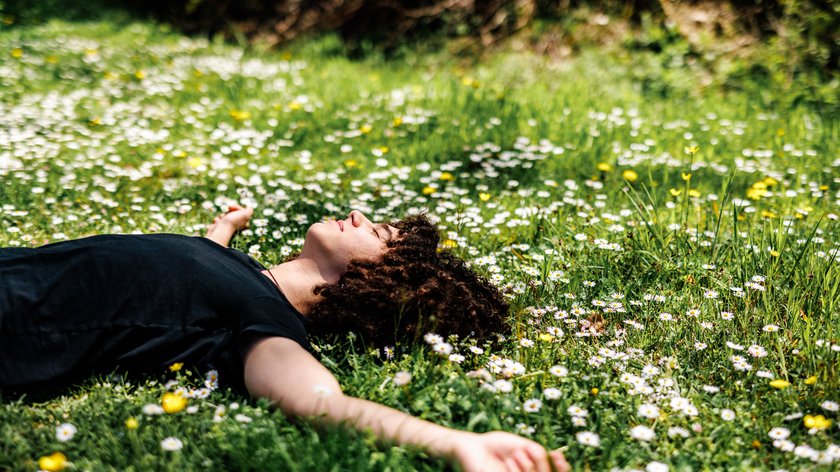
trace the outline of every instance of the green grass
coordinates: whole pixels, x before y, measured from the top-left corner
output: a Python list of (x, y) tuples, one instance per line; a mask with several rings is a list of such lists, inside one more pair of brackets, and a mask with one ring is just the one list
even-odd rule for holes
[[(308, 224), (358, 208), (376, 219), (396, 218), (424, 208), (439, 220), (449, 245), (509, 294), (515, 336), (477, 355), (470, 340), (450, 340), (463, 363), (437, 356), (427, 347), (397, 346), (393, 360), (380, 351), (350, 349), (351, 338), (316, 342), (346, 391), (445, 425), (477, 431), (500, 429), (523, 433), (552, 448), (562, 447), (576, 470), (643, 469), (654, 460), (678, 470), (829, 469), (837, 462), (840, 346), (838, 231), (838, 118), (803, 107), (769, 108), (781, 91), (770, 88), (754, 93), (702, 86), (698, 72), (690, 67), (663, 69), (649, 53), (625, 56), (588, 50), (575, 59), (555, 64), (521, 52), (500, 52), (477, 64), (452, 63), (445, 55), (423, 55), (395, 64), (374, 57), (354, 62), (341, 56), (335, 37), (314, 38), (273, 53), (183, 37), (156, 25), (120, 20), (5, 27), (0, 32), (0, 246), (29, 246), (105, 232), (168, 232), (199, 235), (228, 198), (257, 207), (253, 227), (235, 238), (234, 245), (270, 265), (299, 247)], [(197, 412), (148, 416), (143, 409), (177, 386), (201, 387), (204, 375), (165, 374), (137, 385), (116, 377), (96, 379), (45, 403), (5, 398), (0, 403), (0, 470), (36, 470), (38, 459), (59, 450), (80, 470), (440, 470), (445, 464), (413, 450), (379, 445), (365, 433), (315, 429), (222, 389), (189, 401)], [(801, 415), (821, 415), (833, 422), (810, 435)], [(786, 451), (767, 434), (786, 427), (796, 451)], [(653, 428), (656, 438), (646, 443), (629, 436), (637, 424)], [(71, 422), (79, 431), (66, 443), (56, 439), (56, 426)], [(583, 446), (575, 436), (585, 430), (599, 434), (600, 447)], [(181, 451), (163, 451), (160, 442), (169, 436), (182, 440)], [(391, 381), (399, 370), (412, 373), (411, 383), (398, 388)], [(661, 413), (652, 420), (638, 414), (641, 404), (656, 405)], [(540, 411), (525, 411), (525, 400), (542, 399)], [(740, 354), (751, 370), (737, 370), (731, 356)], [(571, 406), (588, 410), (586, 418), (574, 420)], [(788, 379), (787, 389), (770, 387), (772, 379)], [(552, 375), (552, 366), (565, 366), (568, 375)], [(138, 429), (125, 428), (129, 417), (138, 419)], [(631, 183), (623, 178), (629, 169), (639, 177)], [(597, 331), (585, 320), (604, 319)]]

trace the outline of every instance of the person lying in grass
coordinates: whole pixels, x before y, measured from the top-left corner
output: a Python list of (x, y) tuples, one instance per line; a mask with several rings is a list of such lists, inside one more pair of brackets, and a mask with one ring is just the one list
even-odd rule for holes
[(65, 385), (96, 373), (120, 370), (134, 374), (160, 372), (173, 363), (217, 368), (221, 380), (294, 416), (373, 431), (381, 440), (422, 447), (431, 454), (455, 460), (467, 471), (568, 470), (568, 465), (560, 451), (549, 452), (536, 442), (503, 431), (480, 434), (449, 429), (367, 400), (344, 395), (337, 380), (315, 357), (306, 335), (355, 332), (376, 346), (414, 340), (427, 331), (485, 338), (505, 330), (506, 304), (496, 289), (467, 268), (463, 260), (438, 249), (439, 233), (423, 214), (389, 224), (374, 224), (357, 210), (344, 219), (313, 224), (308, 230), (302, 250), (295, 259), (267, 269), (243, 253), (227, 247), (233, 235), (247, 226), (254, 210), (234, 205), (210, 225), (205, 238), (170, 234), (127, 235), (99, 235), (32, 248), (0, 248), (0, 390), (22, 392)]

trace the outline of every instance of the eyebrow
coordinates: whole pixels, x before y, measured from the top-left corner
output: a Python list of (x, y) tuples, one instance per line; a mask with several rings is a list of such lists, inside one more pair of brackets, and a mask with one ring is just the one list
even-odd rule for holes
[(388, 239), (389, 241), (393, 239), (393, 232), (390, 227), (386, 224), (381, 224), (380, 227), (384, 228), (385, 232), (386, 230), (388, 234)]

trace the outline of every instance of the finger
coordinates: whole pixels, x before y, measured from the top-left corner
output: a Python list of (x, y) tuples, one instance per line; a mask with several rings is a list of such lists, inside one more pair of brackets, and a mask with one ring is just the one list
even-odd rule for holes
[(564, 456), (560, 450), (555, 450), (550, 452), (550, 456), (554, 464), (555, 468), (557, 472), (568, 472), (571, 468)]
[(538, 444), (534, 443), (526, 446), (526, 451), (529, 457), (535, 466), (535, 469), (539, 472), (552, 472), (549, 462), (551, 459), (546, 449)]
[(522, 471), (526, 471), (530, 472), (534, 470), (534, 462), (525, 450), (517, 448), (513, 451), (512, 456), (514, 460), (519, 466)]
[(504, 459), (504, 461), (505, 465), (508, 472), (525, 472), (512, 457), (508, 457)]

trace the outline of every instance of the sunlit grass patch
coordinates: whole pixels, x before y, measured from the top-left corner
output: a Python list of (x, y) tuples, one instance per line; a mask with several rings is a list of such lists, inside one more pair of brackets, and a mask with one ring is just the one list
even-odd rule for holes
[[(314, 39), (277, 52), (250, 51), (172, 33), (146, 23), (51, 23), (40, 27), (7, 29), (0, 33), (0, 245), (33, 246), (97, 233), (166, 232), (201, 235), (214, 214), (234, 201), (256, 207), (254, 219), (233, 245), (267, 264), (277, 263), (299, 248), (308, 225), (356, 208), (383, 220), (426, 209), (443, 231), (443, 245), (457, 251), (510, 298), (513, 335), (494, 344), (427, 336), (424, 346), (361, 347), (358, 339), (320, 340), (323, 361), (349, 392), (446, 425), (478, 431), (503, 429), (527, 435), (552, 448), (564, 447), (573, 466), (595, 470), (670, 467), (676, 469), (830, 469), (840, 458), (838, 447), (838, 294), (838, 121), (805, 108), (767, 111), (741, 93), (699, 88), (672, 95), (651, 95), (626, 75), (628, 66), (589, 51), (562, 67), (520, 53), (500, 55), (474, 67), (459, 66), (432, 56), (415, 58), (412, 65), (370, 59), (358, 62), (321, 52), (330, 39)], [(365, 432), (316, 431), (252, 401), (215, 388), (211, 378), (185, 369), (137, 384), (104, 377), (45, 403), (0, 402), (0, 469), (55, 468), (65, 461), (79, 468), (194, 469), (282, 468), (291, 470), (443, 468), (418, 452), (378, 445)]]

